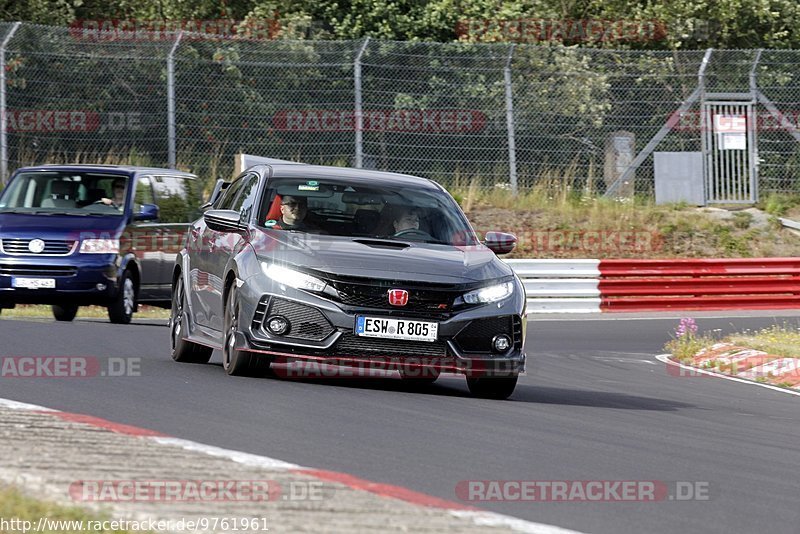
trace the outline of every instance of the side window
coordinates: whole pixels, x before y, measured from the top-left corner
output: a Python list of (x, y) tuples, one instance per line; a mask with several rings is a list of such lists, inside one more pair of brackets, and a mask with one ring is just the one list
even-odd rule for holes
[(160, 221), (164, 223), (189, 223), (198, 217), (199, 207), (199, 201), (193, 197), (196, 196), (194, 180), (178, 176), (154, 176), (153, 187), (155, 191), (156, 203), (159, 207)]
[(142, 204), (156, 204), (153, 194), (151, 177), (147, 176), (140, 176), (137, 180), (135, 194), (134, 207), (134, 211), (137, 211)]
[(232, 184), (228, 186), (224, 193), (220, 198), (214, 209), (233, 209), (233, 205), (240, 190), (244, 184), (245, 180), (245, 176), (236, 179)]
[(251, 174), (242, 178), (243, 185), (240, 192), (231, 209), (241, 212), (241, 220), (248, 221), (250, 218), (257, 200), (258, 182), (258, 175)]

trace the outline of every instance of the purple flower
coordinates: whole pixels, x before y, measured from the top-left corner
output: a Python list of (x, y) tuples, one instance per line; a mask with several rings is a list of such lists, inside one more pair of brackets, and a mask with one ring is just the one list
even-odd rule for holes
[(696, 323), (693, 318), (687, 317), (686, 318), (682, 318), (675, 332), (677, 337), (682, 337), (687, 335), (692, 336), (697, 333), (698, 328)]

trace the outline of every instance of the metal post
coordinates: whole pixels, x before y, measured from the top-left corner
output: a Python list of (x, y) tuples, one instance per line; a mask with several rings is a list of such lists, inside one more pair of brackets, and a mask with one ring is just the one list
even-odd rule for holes
[(713, 142), (713, 136), (712, 132), (713, 126), (711, 117), (706, 108), (705, 73), (707, 67), (710, 61), (713, 50), (710, 48), (706, 50), (704, 57), (698, 70), (698, 88), (700, 101), (701, 149), (703, 164), (704, 205), (708, 203), (713, 187), (711, 180)]
[(354, 80), (355, 100), (354, 104), (355, 124), (355, 168), (363, 168), (363, 120), (362, 97), (362, 82), (361, 59), (371, 38), (367, 35), (354, 61)]
[(6, 59), (5, 54), (7, 45), (21, 24), (21, 22), (16, 22), (13, 26), (0, 45), (0, 184), (5, 186), (8, 175), (8, 156), (7, 133), (6, 85)]
[(747, 135), (747, 143), (750, 160), (749, 164), (750, 180), (750, 202), (757, 202), (759, 197), (759, 173), (760, 167), (757, 130), (759, 123), (757, 69), (763, 53), (763, 49), (759, 49), (755, 58), (753, 64), (750, 74), (750, 89), (751, 95), (750, 114)]
[(174, 169), (176, 166), (176, 127), (175, 90), (174, 55), (182, 38), (183, 32), (181, 31), (178, 35), (169, 53), (167, 60), (167, 92), (168, 114), (168, 162), (169, 168)]
[(515, 137), (515, 126), (513, 100), (512, 79), (511, 64), (515, 47), (515, 44), (511, 44), (504, 70), (506, 118), (508, 141), (509, 173), (509, 178), (512, 192), (515, 196), (518, 192), (516, 158)]

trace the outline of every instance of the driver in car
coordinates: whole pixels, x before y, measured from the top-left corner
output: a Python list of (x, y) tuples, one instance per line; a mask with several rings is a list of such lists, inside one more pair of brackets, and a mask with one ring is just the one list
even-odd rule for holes
[(100, 203), (120, 209), (124, 208), (126, 185), (126, 180), (123, 178), (118, 178), (113, 181), (113, 198), (104, 197), (95, 203)]
[(407, 232), (410, 230), (419, 230), (419, 215), (414, 209), (405, 209), (400, 212), (393, 222), (393, 226), (395, 231), (395, 235)]

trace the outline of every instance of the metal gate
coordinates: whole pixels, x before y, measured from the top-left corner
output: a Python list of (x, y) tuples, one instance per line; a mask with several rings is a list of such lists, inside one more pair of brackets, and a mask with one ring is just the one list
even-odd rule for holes
[(730, 204), (741, 203), (752, 204), (758, 200), (757, 184), (756, 149), (754, 106), (753, 102), (703, 102), (702, 107), (703, 126), (702, 147), (704, 158), (705, 194), (707, 203), (718, 203)]

